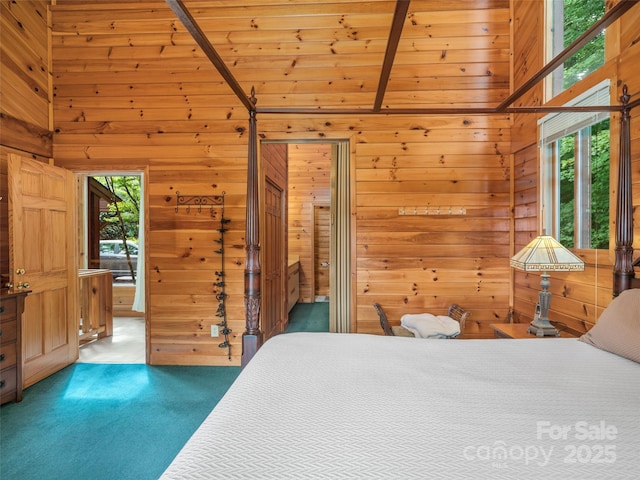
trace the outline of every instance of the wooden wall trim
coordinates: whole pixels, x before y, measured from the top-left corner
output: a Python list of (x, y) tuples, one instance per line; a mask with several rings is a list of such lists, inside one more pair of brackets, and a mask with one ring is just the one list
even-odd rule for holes
[(0, 113), (0, 144), (24, 152), (46, 157), (53, 157), (53, 149), (52, 132), (4, 113)]

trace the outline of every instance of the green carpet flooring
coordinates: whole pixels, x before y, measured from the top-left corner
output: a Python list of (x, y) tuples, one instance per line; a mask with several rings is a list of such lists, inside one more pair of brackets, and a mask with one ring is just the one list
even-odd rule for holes
[(238, 375), (240, 367), (199, 367), (93, 364), (76, 363), (25, 390), (22, 402), (7, 404), (0, 409), (0, 478), (22, 480), (85, 480), (157, 479)]
[[(240, 372), (240, 367), (197, 367), (75, 363), (25, 390), (22, 402), (6, 404), (0, 408), (0, 480), (153, 480), (159, 477), (188, 439), (223, 395)], [(310, 304), (297, 304), (290, 313), (287, 332), (328, 332), (329, 303)]]
[(285, 331), (286, 333), (297, 332), (329, 332), (329, 302), (318, 302), (316, 303), (299, 303), (294, 306), (290, 312), (289, 317), (289, 323)]

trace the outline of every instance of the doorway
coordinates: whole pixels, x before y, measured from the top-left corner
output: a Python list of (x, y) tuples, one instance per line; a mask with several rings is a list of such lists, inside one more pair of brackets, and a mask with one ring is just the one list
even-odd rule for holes
[(112, 328), (105, 334), (87, 335), (83, 317), (80, 326), (80, 351), (79, 361), (83, 363), (148, 363), (146, 315), (145, 232), (145, 203), (144, 172), (90, 172), (78, 174), (79, 222), (78, 232), (83, 232), (79, 239), (79, 267), (86, 272), (110, 270), (112, 279), (109, 292)]
[[(351, 232), (354, 219), (351, 213), (351, 183), (353, 178), (350, 161), (350, 140), (345, 140), (308, 141), (262, 141), (262, 159), (270, 157), (269, 152), (273, 144), (286, 144), (285, 164), (287, 183), (286, 208), (287, 214), (287, 238), (284, 256), (288, 263), (299, 262), (299, 303), (313, 303), (317, 300), (329, 302), (330, 332), (349, 332), (353, 291), (351, 285), (353, 266), (351, 262)], [(263, 171), (272, 167), (263, 165)], [(320, 290), (316, 296), (316, 284)]]

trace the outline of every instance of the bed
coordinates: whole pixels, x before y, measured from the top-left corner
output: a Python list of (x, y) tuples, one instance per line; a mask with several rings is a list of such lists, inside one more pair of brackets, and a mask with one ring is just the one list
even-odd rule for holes
[(474, 340), (452, 342), (418, 341), (409, 338), (346, 334), (290, 333), (268, 340), (161, 478), (166, 479), (336, 479), (340, 478), (377, 479), (477, 478), (566, 479), (636, 478), (640, 463), (640, 364), (574, 339)]
[[(640, 468), (640, 283), (634, 272), (628, 96), (622, 112), (613, 292), (615, 297), (592, 329), (580, 338), (539, 338), (512, 340), (417, 341), (406, 337), (329, 333), (294, 333), (275, 336), (260, 347), (255, 296), (259, 296), (259, 284), (250, 274), (247, 299), (247, 343), (243, 343), (243, 372), (163, 474), (162, 480), (191, 479), (423, 479), (438, 478), (473, 479), (485, 478), (534, 479), (636, 479)], [(250, 243), (247, 249), (247, 265), (257, 259)]]

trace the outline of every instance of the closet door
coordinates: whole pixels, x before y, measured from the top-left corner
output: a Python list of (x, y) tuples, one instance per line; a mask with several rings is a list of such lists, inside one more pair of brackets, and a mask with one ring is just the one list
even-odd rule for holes
[(284, 234), (285, 228), (283, 210), (283, 191), (267, 178), (265, 192), (265, 237), (263, 271), (264, 278), (263, 309), (263, 332), (265, 341), (272, 336), (283, 331), (285, 322), (284, 316), (286, 311), (283, 306), (286, 298), (286, 289), (284, 288), (286, 263), (284, 257)]
[(23, 317), (22, 336), (23, 385), (27, 387), (70, 364), (78, 358), (77, 260), (74, 230), (76, 226), (75, 203), (75, 177), (70, 171), (12, 154), (9, 158), (9, 208), (10, 264), (14, 288), (22, 287), (32, 292), (26, 297)]

